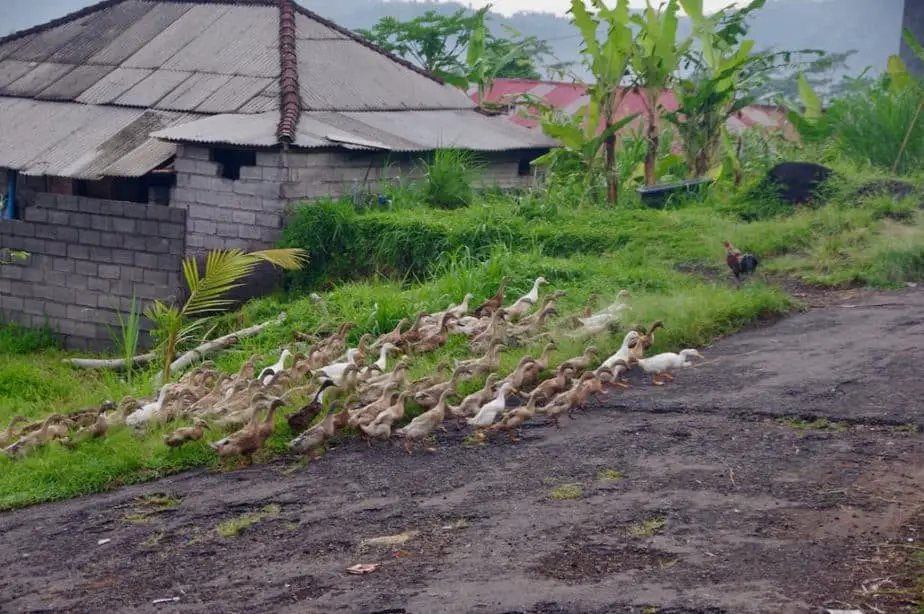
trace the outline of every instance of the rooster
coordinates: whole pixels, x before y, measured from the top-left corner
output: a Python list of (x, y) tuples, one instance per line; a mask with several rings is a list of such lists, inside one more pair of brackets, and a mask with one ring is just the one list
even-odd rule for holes
[(740, 280), (742, 274), (747, 275), (755, 271), (759, 262), (756, 256), (750, 253), (743, 254), (727, 240), (723, 241), (726, 252), (726, 262), (734, 275), (736, 280)]

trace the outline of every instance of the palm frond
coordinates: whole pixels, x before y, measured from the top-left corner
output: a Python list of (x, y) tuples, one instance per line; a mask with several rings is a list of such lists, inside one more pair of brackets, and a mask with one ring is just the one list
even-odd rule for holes
[(264, 261), (286, 270), (298, 270), (308, 263), (309, 256), (305, 250), (298, 248), (283, 248), (279, 249), (272, 249), (250, 252), (248, 255), (260, 260)]
[(255, 258), (238, 249), (210, 251), (207, 257), (204, 275), (199, 276), (197, 263), (192, 259), (184, 260), (184, 274), (189, 287), (190, 295), (182, 310), (185, 316), (194, 316), (216, 311), (234, 302), (222, 298), (228, 291), (241, 285), (240, 281), (252, 272), (257, 262)]

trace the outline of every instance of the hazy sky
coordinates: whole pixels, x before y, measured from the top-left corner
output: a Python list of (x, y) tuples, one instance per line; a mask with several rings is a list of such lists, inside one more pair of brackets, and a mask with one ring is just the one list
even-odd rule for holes
[[(560, 15), (564, 15), (570, 5), (570, 0), (456, 0), (464, 4), (468, 3), (474, 8), (479, 8), (487, 4), (492, 4), (494, 11), (506, 15), (521, 11), (538, 11), (554, 13)], [(730, 0), (704, 0), (704, 7), (707, 12), (715, 11), (734, 2)], [(637, 7), (646, 5), (644, 0), (633, 0), (629, 3)], [(651, 4), (657, 5), (658, 1)]]

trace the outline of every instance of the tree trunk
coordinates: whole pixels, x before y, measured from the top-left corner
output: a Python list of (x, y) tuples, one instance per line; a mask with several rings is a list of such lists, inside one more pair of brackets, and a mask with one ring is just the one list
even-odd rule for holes
[(615, 134), (608, 136), (605, 142), (605, 169), (607, 184), (607, 196), (608, 202), (612, 205), (617, 205), (618, 201), (619, 178), (616, 166), (616, 156), (615, 152), (616, 138)]
[(646, 137), (648, 145), (644, 166), (645, 184), (649, 186), (655, 184), (657, 180), (656, 173), (656, 166), (659, 147), (659, 135), (656, 108), (657, 108), (657, 98), (649, 94), (648, 99)]

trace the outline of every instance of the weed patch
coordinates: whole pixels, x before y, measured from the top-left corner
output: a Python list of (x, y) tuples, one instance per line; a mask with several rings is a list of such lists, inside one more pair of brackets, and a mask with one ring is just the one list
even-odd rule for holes
[(565, 484), (553, 489), (550, 493), (550, 497), (555, 501), (570, 500), (579, 498), (584, 494), (579, 484)]
[(216, 528), (216, 532), (222, 537), (229, 538), (237, 536), (241, 531), (262, 521), (270, 517), (277, 516), (282, 509), (276, 504), (270, 504), (265, 506), (258, 512), (248, 513), (237, 518), (220, 523)]

